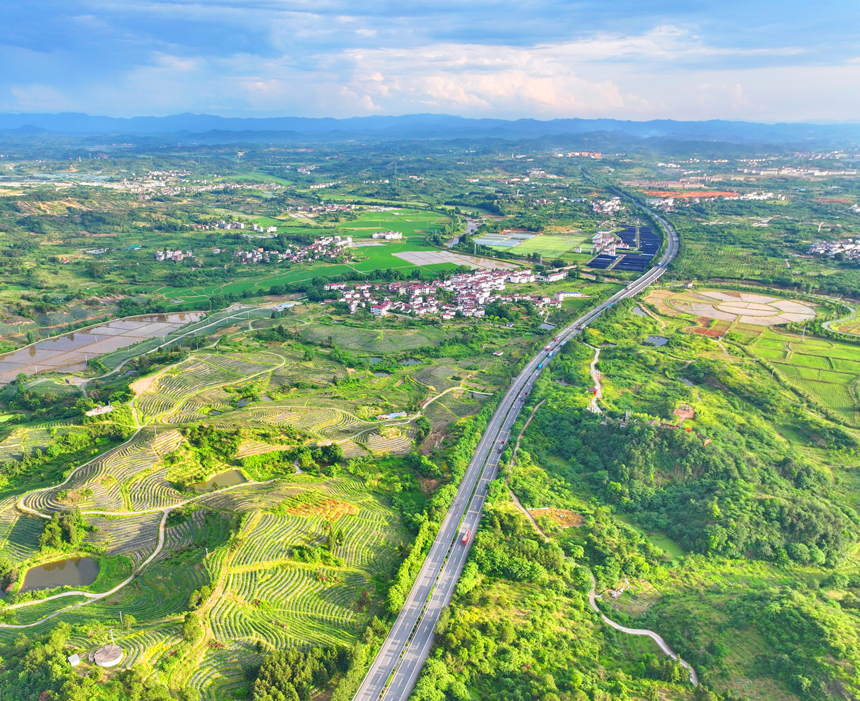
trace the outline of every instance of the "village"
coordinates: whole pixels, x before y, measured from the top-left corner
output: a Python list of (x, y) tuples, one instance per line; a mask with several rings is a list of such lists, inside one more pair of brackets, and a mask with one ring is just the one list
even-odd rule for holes
[(814, 243), (810, 248), (810, 253), (813, 254), (849, 260), (860, 260), (860, 239), (847, 238), (836, 241), (827, 241)]
[[(242, 264), (262, 264), (285, 261), (296, 263), (306, 262), (314, 260), (334, 260), (343, 257), (346, 250), (352, 243), (352, 237), (331, 236), (322, 238), (307, 246), (287, 246), (283, 252), (276, 250), (268, 250), (261, 247), (248, 250), (235, 250), (232, 255)], [(159, 262), (166, 261), (180, 261), (193, 257), (193, 252), (189, 250), (184, 252), (178, 249), (155, 252), (155, 260)], [(221, 248), (212, 248), (212, 255), (219, 255), (228, 251)]]
[(527, 269), (515, 270), (487, 270), (458, 274), (446, 280), (369, 284), (328, 283), (323, 289), (339, 292), (353, 314), (363, 309), (375, 316), (384, 316), (390, 313), (417, 315), (439, 315), (442, 320), (450, 320), (458, 317), (480, 318), (485, 316), (487, 306), (494, 303), (531, 303), (541, 315), (560, 308), (564, 299), (583, 296), (581, 292), (571, 291), (560, 291), (553, 295), (503, 294), (508, 283), (519, 284), (538, 282), (556, 282), (566, 279), (568, 270), (549, 271), (539, 274)]

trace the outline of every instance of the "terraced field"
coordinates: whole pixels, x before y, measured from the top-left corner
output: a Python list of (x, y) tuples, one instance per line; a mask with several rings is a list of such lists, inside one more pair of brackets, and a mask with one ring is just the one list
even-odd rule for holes
[[(152, 378), (144, 378), (131, 386), (138, 393), (135, 402), (137, 409), (145, 416), (164, 420), (176, 412), (188, 401), (198, 396), (201, 391), (211, 390), (223, 385), (239, 382), (273, 370), (284, 364), (285, 360), (280, 356), (269, 353), (261, 353), (249, 356), (200, 353), (193, 356)], [(200, 411), (199, 397), (193, 411)]]
[(788, 381), (808, 392), (825, 406), (852, 422), (860, 423), (860, 346), (845, 342), (810, 337), (774, 330), (740, 326), (735, 331), (743, 340), (752, 353), (774, 365)]
[[(325, 644), (351, 645), (382, 604), (371, 579), (390, 576), (398, 562), (400, 547), (407, 538), (396, 512), (371, 491), (377, 487), (352, 476), (321, 478), (303, 474), (264, 483), (250, 483), (198, 495), (178, 492), (166, 478), (170, 455), (184, 442), (179, 428), (193, 422), (228, 428), (298, 427), (318, 443), (341, 442), (347, 455), (405, 453), (413, 447), (414, 428), (402, 419), (380, 423), (374, 419), (378, 404), (364, 400), (344, 401), (322, 393), (297, 396), (295, 405), (282, 401), (263, 401), (235, 408), (236, 393), (225, 391), (259, 377), (258, 383), (280, 373), (283, 378), (289, 361), (283, 356), (265, 351), (253, 354), (199, 352), (173, 367), (135, 382), (133, 406), (142, 426), (127, 442), (71, 469), (64, 483), (0, 501), (0, 552), (23, 561), (37, 554), (45, 515), (77, 505), (93, 527), (84, 543), (107, 555), (128, 557), (137, 573), (132, 581), (107, 598), (93, 600), (78, 596), (40, 601), (15, 610), (3, 623), (34, 625), (27, 632), (46, 632), (59, 620), (99, 627), (92, 635), (75, 634), (74, 643), (84, 653), (105, 642), (109, 629), (127, 654), (119, 668), (145, 664), (172, 670), (166, 673), (177, 687), (188, 682), (202, 692), (203, 699), (221, 700), (246, 687), (245, 669), (260, 661), (260, 648)], [(196, 649), (180, 648), (182, 621), (193, 593), (206, 585), (217, 591), (205, 604), (206, 638)], [(47, 440), (50, 428), (74, 429), (47, 425), (11, 434), (0, 448), (10, 454)], [(302, 550), (327, 544), (332, 527), (338, 529), (338, 541), (330, 546), (327, 563), (305, 560)], [(240, 444), (240, 458), (284, 447), (248, 437)], [(323, 358), (302, 369), (332, 376), (331, 363)], [(0, 626), (0, 639), (12, 639), (20, 631)], [(119, 612), (138, 621), (126, 630), (119, 621)], [(182, 506), (180, 518), (165, 515)]]

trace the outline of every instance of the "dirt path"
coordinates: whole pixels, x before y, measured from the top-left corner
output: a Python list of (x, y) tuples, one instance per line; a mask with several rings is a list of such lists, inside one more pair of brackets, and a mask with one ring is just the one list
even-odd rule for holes
[[(510, 479), (510, 475), (505, 482), (510, 496), (514, 504), (524, 515), (529, 521), (536, 531), (548, 542), (549, 538), (546, 535), (540, 528), (532, 515), (521, 503), (509, 485)], [(543, 400), (536, 405), (524, 426), (517, 439), (511, 459), (511, 464), (513, 465), (517, 453), (519, 449), (521, 440), (526, 430), (540, 407), (547, 400)]]
[(851, 313), (847, 316), (841, 318), (823, 322), (822, 325), (827, 330), (848, 335), (860, 336), (860, 333), (855, 332), (841, 331), (832, 328), (831, 324), (839, 324), (845, 322), (854, 320), (858, 314), (858, 309), (849, 305), (843, 301), (840, 303), (851, 309)]
[(599, 359), (600, 349), (589, 345), (595, 352), (595, 354), (590, 366), (590, 373), (595, 385), (596, 390), (592, 399), (589, 409), (592, 413), (603, 414), (602, 410), (598, 406), (597, 400), (602, 398), (602, 385), (600, 379), (600, 372), (596, 366)]

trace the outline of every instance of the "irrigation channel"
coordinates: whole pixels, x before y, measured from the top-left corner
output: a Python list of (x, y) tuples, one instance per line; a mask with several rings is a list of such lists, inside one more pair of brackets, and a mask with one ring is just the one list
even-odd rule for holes
[[(461, 533), (475, 534), (480, 521), (489, 483), (496, 477), (501, 445), (507, 442), (512, 427), (522, 408), (526, 394), (531, 390), (542, 369), (561, 344), (581, 333), (584, 328), (617, 302), (640, 293), (660, 278), (679, 250), (676, 231), (666, 219), (646, 209), (660, 225), (666, 237), (666, 248), (659, 262), (642, 276), (562, 330), (548, 350), (541, 350), (524, 368), (514, 381), (491, 418), (462, 479), (459, 488), (402, 609), (355, 696), (353, 701), (407, 700), (431, 649), (434, 629), (444, 608), (450, 601), (472, 545), (473, 537), (467, 537), (465, 545), (461, 541)], [(690, 683), (697, 684), (695, 672), (691, 670)], [(619, 627), (620, 632), (641, 633)]]

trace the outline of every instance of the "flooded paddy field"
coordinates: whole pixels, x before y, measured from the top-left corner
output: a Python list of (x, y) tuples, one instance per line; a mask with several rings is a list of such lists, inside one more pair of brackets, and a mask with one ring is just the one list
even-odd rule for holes
[(0, 356), (0, 384), (7, 384), (13, 381), (20, 372), (27, 375), (60, 370), (73, 372), (85, 369), (88, 359), (113, 352), (151, 338), (165, 337), (189, 323), (200, 320), (204, 314), (200, 312), (184, 312), (168, 314), (153, 314), (112, 321), (81, 331), (72, 332), (36, 343), (30, 346)]

